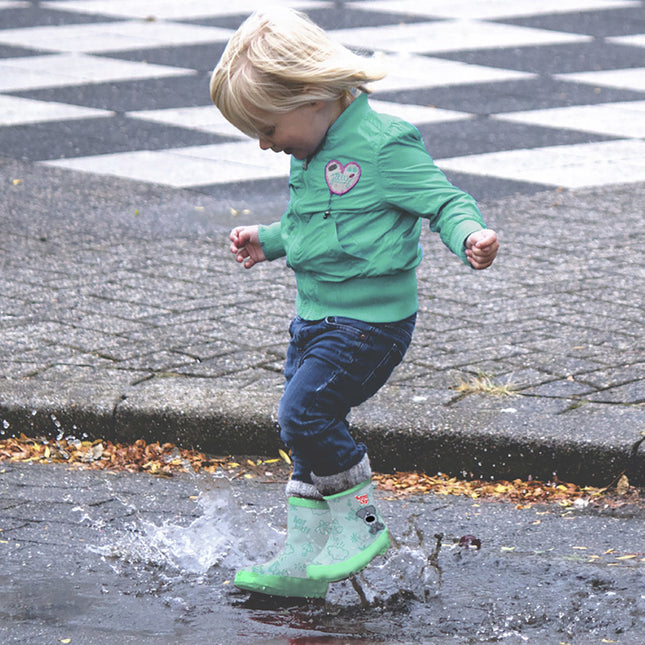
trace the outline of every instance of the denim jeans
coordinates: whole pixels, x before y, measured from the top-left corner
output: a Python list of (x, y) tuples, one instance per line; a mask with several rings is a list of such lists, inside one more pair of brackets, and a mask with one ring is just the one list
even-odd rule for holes
[(350, 433), (346, 418), (351, 408), (359, 405), (378, 391), (404, 356), (410, 343), (416, 320), (416, 313), (404, 320), (391, 323), (368, 323), (344, 317), (328, 317), (319, 321), (308, 321), (296, 316), (290, 327), (291, 338), (285, 365), (285, 390), (279, 405), (278, 416), (282, 439), (291, 452), (294, 470), (291, 479), (311, 483), (311, 471), (320, 476), (328, 476), (347, 471), (362, 460), (366, 452), (365, 445), (355, 442)]

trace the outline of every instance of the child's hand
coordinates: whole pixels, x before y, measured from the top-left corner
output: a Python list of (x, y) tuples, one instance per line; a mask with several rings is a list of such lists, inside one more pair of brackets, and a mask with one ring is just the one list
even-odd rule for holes
[(240, 263), (244, 263), (244, 267), (248, 269), (258, 263), (266, 260), (265, 256), (259, 241), (258, 232), (258, 226), (241, 226), (233, 229), (230, 234), (231, 245), (230, 250), (236, 257), (236, 261)]
[(497, 254), (499, 244), (496, 232), (491, 229), (484, 229), (471, 234), (467, 239), (465, 254), (472, 267), (479, 270), (489, 267), (493, 262)]

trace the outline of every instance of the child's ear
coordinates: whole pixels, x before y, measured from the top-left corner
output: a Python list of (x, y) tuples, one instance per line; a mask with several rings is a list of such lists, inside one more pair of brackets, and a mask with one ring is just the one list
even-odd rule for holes
[[(319, 88), (314, 85), (304, 85), (299, 91), (299, 95), (304, 96), (308, 95), (311, 96), (316, 96), (316, 94), (319, 94)], [(315, 99), (313, 98), (306, 103), (309, 107), (322, 108), (326, 102), (325, 100), (321, 99)]]

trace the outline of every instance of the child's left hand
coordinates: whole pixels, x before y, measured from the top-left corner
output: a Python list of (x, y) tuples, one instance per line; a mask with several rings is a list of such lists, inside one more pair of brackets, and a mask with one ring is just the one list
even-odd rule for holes
[(471, 234), (466, 241), (466, 248), (465, 253), (468, 260), (473, 268), (479, 270), (485, 269), (491, 265), (496, 257), (499, 246), (497, 235), (495, 231), (491, 229), (484, 229)]

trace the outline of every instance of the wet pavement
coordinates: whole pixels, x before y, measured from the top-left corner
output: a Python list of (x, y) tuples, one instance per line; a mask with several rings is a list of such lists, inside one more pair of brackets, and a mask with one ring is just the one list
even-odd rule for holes
[[(582, 501), (567, 509), (555, 504), (518, 509), (512, 504), (448, 496), (422, 495), (393, 500), (379, 490), (380, 506), (398, 544), (356, 578), (362, 597), (349, 582), (331, 584), (325, 603), (262, 602), (236, 590), (230, 583), (237, 567), (269, 557), (281, 542), (285, 522), (284, 483), (184, 474), (169, 479), (140, 474), (85, 471), (54, 465), (4, 463), (0, 465), (0, 558), (0, 637), (3, 643), (240, 643), (308, 644), (375, 643), (567, 643), (585, 645), (613, 642), (631, 645), (645, 639), (645, 597), (643, 593), (645, 512), (627, 505), (609, 509)], [(463, 546), (465, 535), (482, 548)]]

